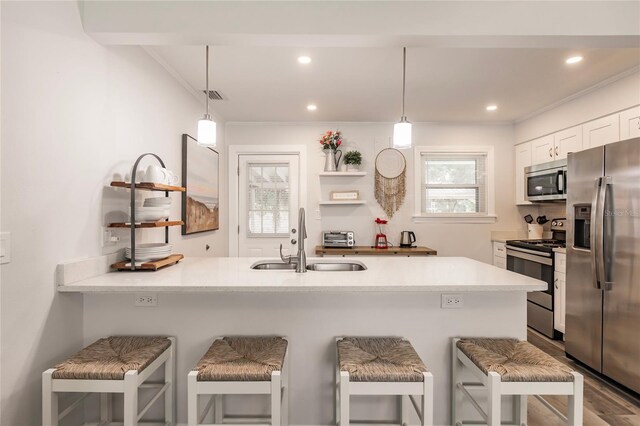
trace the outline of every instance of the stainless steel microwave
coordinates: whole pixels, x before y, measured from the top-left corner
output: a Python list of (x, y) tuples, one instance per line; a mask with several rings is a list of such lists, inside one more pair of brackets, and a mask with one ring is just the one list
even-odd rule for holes
[(567, 192), (566, 194), (567, 160), (565, 159), (555, 161), (536, 165), (525, 168), (525, 189), (526, 199), (531, 202), (550, 201), (559, 201), (566, 200)]

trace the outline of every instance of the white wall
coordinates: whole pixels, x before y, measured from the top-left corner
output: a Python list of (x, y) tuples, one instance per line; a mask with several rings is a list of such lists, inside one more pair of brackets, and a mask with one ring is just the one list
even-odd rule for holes
[[(55, 264), (102, 254), (100, 229), (104, 222), (105, 205), (123, 203), (124, 196), (104, 188), (114, 173), (126, 174), (138, 154), (151, 151), (160, 155), (171, 169), (179, 173), (181, 165), (181, 133), (195, 133), (196, 122), (203, 113), (203, 106), (139, 47), (103, 47), (84, 34), (80, 21), (77, 2), (2, 2), (2, 130), (1, 173), (2, 197), (1, 230), (12, 234), (12, 263), (1, 266), (1, 345), (2, 349), (1, 424), (14, 426), (40, 424), (41, 390), (41, 372), (83, 346), (83, 301), (81, 296), (56, 294), (54, 283)], [(187, 254), (205, 255), (204, 244), (212, 245), (211, 255), (226, 255), (226, 232), (219, 231), (182, 239), (178, 227), (171, 231), (178, 250)], [(221, 203), (226, 203), (225, 160), (222, 154)], [(174, 195), (174, 214), (179, 214), (179, 196)], [(226, 224), (226, 211), (222, 210), (222, 230)], [(220, 123), (220, 138), (224, 137), (224, 123)]]
[(632, 107), (640, 103), (640, 71), (636, 71), (627, 76), (589, 92), (570, 101), (559, 105), (540, 114), (515, 124), (515, 143), (519, 143), (552, 133), (613, 113)]
[[(243, 144), (256, 145), (285, 144), (308, 144), (307, 209), (308, 248), (320, 243), (322, 230), (354, 230), (358, 245), (371, 245), (375, 234), (374, 219), (384, 215), (374, 196), (374, 156), (382, 149), (388, 147), (393, 125), (389, 123), (258, 124), (228, 123), (226, 137), (229, 145)], [(480, 125), (443, 125), (418, 123), (413, 126), (413, 140), (415, 145), (459, 145), (474, 146), (489, 145), (495, 148), (495, 185), (497, 222), (493, 224), (412, 223), (411, 216), (414, 212), (413, 195), (413, 150), (404, 151), (408, 163), (407, 180), (407, 194), (404, 204), (387, 226), (387, 234), (392, 243), (397, 243), (401, 230), (414, 230), (419, 244), (437, 249), (440, 256), (464, 256), (487, 262), (492, 262), (490, 234), (492, 230), (515, 230), (523, 228), (524, 222), (514, 202), (513, 172), (514, 168), (513, 141), (513, 128), (509, 125), (484, 126)], [(321, 178), (317, 175), (324, 168), (324, 155), (318, 142), (320, 135), (328, 129), (341, 129), (346, 140), (342, 150), (357, 149), (363, 153), (363, 170), (369, 172), (365, 178)], [(328, 199), (330, 190), (359, 189), (361, 196), (369, 204), (361, 206), (318, 207), (317, 200)], [(318, 208), (322, 216), (320, 220), (315, 219)]]

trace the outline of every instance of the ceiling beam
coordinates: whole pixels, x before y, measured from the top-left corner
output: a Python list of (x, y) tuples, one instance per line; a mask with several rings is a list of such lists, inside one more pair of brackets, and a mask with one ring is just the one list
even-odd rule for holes
[(85, 31), (100, 43), (111, 45), (211, 45), (365, 47), (404, 46), (419, 47), (511, 47), (640, 47), (640, 1), (339, 1), (80, 1), (80, 11)]

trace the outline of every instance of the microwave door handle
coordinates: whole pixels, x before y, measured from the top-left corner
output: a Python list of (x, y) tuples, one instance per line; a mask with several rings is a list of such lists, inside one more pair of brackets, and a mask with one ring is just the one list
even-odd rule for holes
[(562, 194), (565, 192), (564, 189), (564, 172), (561, 170), (557, 172), (557, 181), (556, 179), (557, 190), (558, 194)]
[(590, 255), (592, 276), (593, 284), (596, 289), (601, 289), (599, 279), (598, 281), (597, 260), (597, 254), (596, 250), (597, 246), (596, 240), (597, 226), (597, 217), (599, 197), (602, 179), (600, 176), (595, 181), (595, 187), (592, 202), (590, 224)]

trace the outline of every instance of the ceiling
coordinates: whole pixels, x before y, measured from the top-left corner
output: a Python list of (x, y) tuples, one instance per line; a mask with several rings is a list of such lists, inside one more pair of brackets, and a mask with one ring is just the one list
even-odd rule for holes
[[(398, 48), (337, 47), (315, 48), (226, 46), (213, 48), (211, 55), (210, 88), (219, 91), (226, 100), (212, 102), (213, 109), (229, 122), (292, 122), (305, 121), (394, 122), (400, 117), (402, 78), (402, 50)], [(406, 116), (412, 122), (500, 122), (517, 120), (610, 78), (640, 65), (640, 48), (596, 48), (575, 50), (546, 48), (420, 48), (407, 49), (407, 83)], [(205, 90), (205, 50), (203, 46), (157, 46), (147, 48), (196, 91)], [(581, 64), (565, 65), (565, 59), (574, 54), (585, 56)], [(299, 55), (308, 55), (313, 59), (311, 64), (301, 65), (296, 61)], [(489, 104), (497, 104), (498, 111), (488, 112), (484, 108)], [(311, 103), (317, 105), (317, 111), (308, 112), (306, 106)]]

